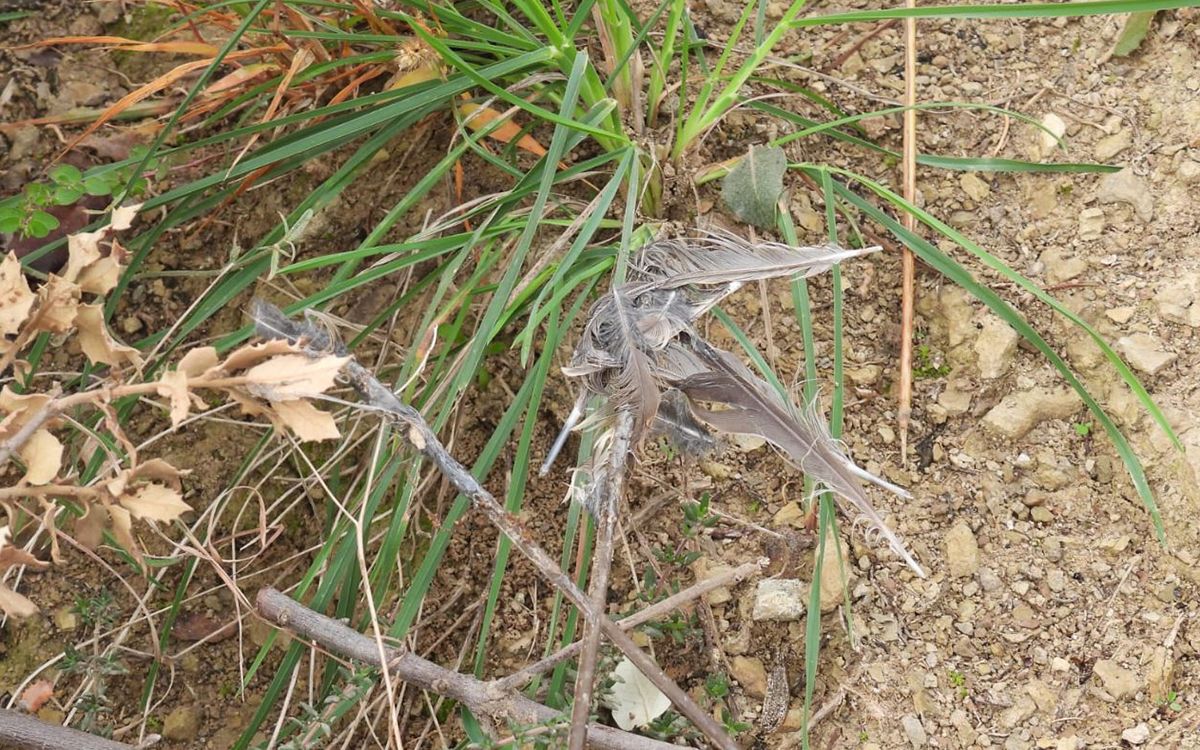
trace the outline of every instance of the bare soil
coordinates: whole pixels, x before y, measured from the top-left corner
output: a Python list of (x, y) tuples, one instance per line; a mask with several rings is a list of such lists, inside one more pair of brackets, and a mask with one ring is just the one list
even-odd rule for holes
[[(1200, 339), (1200, 73), (1200, 20), (1193, 10), (1161, 13), (1141, 48), (1127, 59), (1106, 58), (1121, 20), (922, 21), (919, 34), (919, 99), (985, 102), (1065, 123), (1069, 153), (1050, 154), (1034, 127), (984, 113), (949, 109), (920, 115), (922, 153), (1107, 162), (1127, 167), (1116, 176), (918, 172), (921, 204), (1054, 294), (1125, 353), (1184, 441), (1178, 451), (1139, 408), (1090, 339), (1017, 288), (983, 271), (1067, 357), (1129, 435), (1145, 461), (1168, 537), (1162, 545), (1108, 440), (1040, 354), (1017, 346), (981, 307), (928, 269), (919, 268), (920, 334), (911, 462), (902, 466), (895, 425), (899, 261), (895, 249), (845, 266), (847, 391), (845, 443), (858, 463), (910, 489), (912, 502), (875, 497), (929, 574), (923, 581), (848, 524), (842, 529), (849, 577), (833, 576), (815, 695), (822, 717), (812, 732), (815, 748), (1033, 748), (1200, 747), (1200, 566)], [(637, 608), (647, 569), (684, 585), (717, 569), (778, 552), (765, 529), (805, 540), (802, 479), (768, 448), (739, 440), (706, 462), (684, 462), (649, 445), (635, 470), (608, 603), (615, 613)], [(163, 748), (227, 748), (252, 713), (272, 672), (269, 664), (239, 693), (242, 672), (268, 632), (210, 568), (199, 566), (167, 653), (174, 670), (152, 710), (155, 726), (186, 724)], [(754, 621), (752, 581), (702, 603), (683, 642), (653, 640), (655, 655), (675, 680), (698, 692), (714, 670), (733, 674), (735, 716), (753, 725), (761, 708), (766, 673), (781, 659), (792, 678), (792, 711), (778, 732), (744, 738), (770, 748), (799, 747), (805, 622)], [(69, 563), (25, 583), (45, 615), (0, 629), (0, 693), (12, 697), (36, 667), (89, 637), (69, 613), (74, 600), (108, 587), (119, 605), (131, 675), (114, 680), (112, 727), (128, 733), (136, 726), (142, 669), (157, 636), (115, 575), (69, 549)], [(805, 65), (772, 73), (825, 93), (850, 112), (890, 107), (902, 92), (903, 46), (899, 29), (862, 26), (794, 33), (777, 53)], [(481, 518), (460, 522), (410, 647), (448, 666), (469, 669), (497, 540)], [(101, 53), (74, 49), (47, 60), (3, 52), (18, 91), (2, 112), (5, 120), (36, 116), (88, 93), (103, 104), (129, 90), (123, 72)], [(314, 183), (299, 175), (223, 212), (215, 223), (167, 237), (149, 260), (153, 270), (212, 270), (236, 237), (244, 246), (263, 233)], [(393, 150), (372, 179), (357, 184), (303, 253), (334, 252), (375, 222), (445, 145), (433, 130)], [(553, 593), (515, 556), (504, 582), (486, 673), (500, 676), (542, 653)], [(245, 451), (262, 434), (239, 423), (205, 422), (154, 444), (173, 464), (193, 468), (189, 499), (200, 511), (222, 492)], [(741, 293), (729, 309), (784, 378), (803, 379), (800, 331), (786, 284)], [(237, 582), (245, 594), (268, 582), (292, 582), (307, 567), (325, 523), (315, 489)], [(501, 356), (456, 418), (451, 447), (465, 462), (477, 455), (526, 373), (512, 356)], [(140, 282), (117, 319), (130, 335), (173, 319), (204, 286), (204, 278), (165, 276)], [(46, 4), (43, 13), (0, 30), (10, 41), (111, 30), (119, 22), (102, 5)], [(561, 549), (567, 475), (561, 465), (549, 478), (531, 479), (523, 513), (536, 538), (554, 553)], [(706, 138), (703, 162), (726, 158), (770, 138), (781, 126), (751, 112), (737, 112)], [(16, 189), (58, 145), (50, 129), (5, 136), (4, 190)], [(839, 164), (898, 186), (898, 164), (810, 139), (788, 149), (792, 160)], [(674, 190), (668, 216), (689, 222), (730, 224), (714, 187)], [(819, 196), (795, 179), (787, 186), (802, 240), (822, 241), (825, 226)], [(539, 460), (574, 398), (568, 383), (553, 377), (534, 446)], [(708, 492), (722, 520), (708, 533), (686, 539), (679, 504)], [(831, 374), (829, 279), (810, 283), (817, 312), (818, 372)], [(443, 736), (429, 731), (427, 701), (409, 691), (403, 725), (416, 745), (441, 746)], [(712, 0), (694, 10), (711, 39), (723, 39), (741, 6)], [(179, 579), (172, 567), (160, 592), (133, 581), (156, 627)], [(453, 496), (431, 481), (417, 516), (440, 520)], [(248, 492), (215, 511), (221, 539), (237, 531)], [(870, 136), (899, 151), (899, 115), (863, 123)], [(358, 304), (379, 309), (405, 280), (387, 280)], [(799, 562), (772, 571), (808, 581), (812, 557), (803, 541)], [(43, 709), (44, 719), (60, 720), (74, 699), (67, 689)], [(487, 192), (497, 177), (482, 164), (470, 164), (474, 191)], [(487, 483), (502, 491), (515, 446), (502, 455)], [(664, 560), (663, 550), (702, 552), (687, 568)], [(191, 643), (236, 620), (236, 636)], [(215, 322), (217, 334), (241, 324), (234, 308)], [(423, 552), (413, 548), (398, 563), (410, 576)], [(451, 196), (449, 186), (429, 199), (435, 214)], [(362, 321), (371, 309), (335, 310)], [(160, 430), (148, 413), (143, 438)], [(714, 341), (736, 347), (715, 324)]]

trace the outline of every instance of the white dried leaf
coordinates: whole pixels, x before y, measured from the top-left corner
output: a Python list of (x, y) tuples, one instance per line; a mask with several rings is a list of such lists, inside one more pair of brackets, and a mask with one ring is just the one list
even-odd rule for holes
[(15, 334), (28, 316), (36, 297), (29, 287), (19, 261), (14, 252), (9, 252), (0, 263), (0, 337)]
[(615, 722), (621, 729), (627, 731), (646, 725), (670, 709), (670, 700), (627, 659), (623, 658), (611, 673), (616, 680), (605, 703), (611, 711)]
[(221, 365), (221, 369), (228, 373), (233, 373), (239, 370), (251, 367), (269, 358), (280, 354), (291, 353), (296, 351), (291, 344), (282, 339), (274, 339), (262, 342), (241, 347), (229, 354)]
[(63, 272), (63, 276), (67, 281), (76, 282), (82, 272), (88, 267), (101, 258), (100, 243), (108, 229), (103, 228), (94, 232), (81, 232), (68, 236), (68, 262)]
[(191, 404), (188, 388), (188, 377), (186, 373), (180, 370), (164, 372), (158, 383), (156, 391), (159, 395), (169, 399), (170, 405), (169, 411), (173, 427), (178, 427), (188, 416)]
[(307, 401), (299, 399), (273, 402), (271, 406), (280, 421), (302, 441), (315, 441), (339, 438), (340, 434), (332, 414), (318, 409)]
[(36, 319), (39, 330), (55, 333), (66, 333), (74, 328), (81, 291), (78, 285), (59, 276), (51, 274), (46, 282), (38, 289), (39, 311)]
[(143, 204), (140, 203), (131, 205), (119, 207), (113, 211), (111, 225), (111, 229), (115, 231), (122, 231), (128, 229), (132, 224), (133, 219), (135, 218)]
[(143, 359), (135, 348), (119, 343), (110, 335), (104, 322), (102, 305), (79, 305), (75, 323), (79, 330), (79, 341), (84, 354), (93, 362), (119, 367), (127, 362), (139, 367)]
[(32, 601), (0, 583), (0, 609), (5, 615), (21, 619), (31, 617), (40, 610)]
[(19, 452), (22, 460), (26, 466), (25, 481), (32, 485), (45, 485), (56, 477), (61, 467), (63, 447), (59, 440), (46, 429), (38, 429), (21, 448)]
[(271, 401), (282, 401), (315, 396), (325, 392), (334, 386), (336, 377), (349, 358), (330, 355), (313, 359), (299, 354), (288, 354), (275, 357), (248, 370), (243, 376), (251, 382), (246, 389), (255, 395)]
[(86, 267), (78, 274), (76, 281), (82, 291), (98, 295), (104, 295), (116, 286), (120, 278), (121, 268), (116, 259), (110, 255), (101, 258)]
[(215, 347), (207, 346), (192, 349), (186, 353), (180, 361), (177, 369), (190, 377), (197, 377), (219, 364), (219, 358)]
[(136, 518), (157, 521), (168, 522), (176, 520), (184, 513), (192, 510), (190, 506), (182, 500), (180, 493), (176, 490), (161, 484), (149, 483), (138, 486), (133, 493), (121, 496), (118, 502)]

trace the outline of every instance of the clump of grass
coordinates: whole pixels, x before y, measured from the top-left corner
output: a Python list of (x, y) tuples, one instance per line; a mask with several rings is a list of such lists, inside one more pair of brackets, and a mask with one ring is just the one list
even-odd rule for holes
[[(900, 156), (863, 136), (857, 122), (904, 108), (847, 114), (834, 103), (801, 89), (811, 106), (787, 110), (754, 95), (785, 88), (765, 73), (782, 36), (819, 25), (877, 22), (901, 18), (1022, 18), (1156, 10), (1188, 3), (1120, 1), (903, 9), (805, 16), (803, 2), (790, 2), (778, 24), (766, 30), (749, 2), (717, 53), (700, 37), (682, 0), (666, 0), (644, 18), (618, 0), (560, 6), (521, 0), (471, 9), (433, 1), (393, 11), (355, 4), (254, 1), (190, 9), (153, 41), (120, 45), (132, 54), (175, 53), (181, 40), (196, 41), (187, 61), (101, 113), (75, 138), (124, 116), (169, 115), (143, 152), (75, 174), (61, 169), (0, 205), (0, 229), (52, 236), (43, 208), (83, 192), (112, 197), (114, 207), (144, 190), (143, 222), (128, 239), (129, 265), (100, 305), (110, 318), (147, 273), (147, 260), (172, 232), (229, 214), (267, 186), (318, 162), (333, 168), (246, 249), (215, 248), (218, 270), (177, 322), (136, 342), (146, 362), (128, 378), (153, 383), (179, 349), (202, 333), (214, 336), (221, 356), (245, 341), (251, 329), (215, 330), (215, 318), (271, 280), (289, 311), (337, 309), (381, 279), (407, 278), (402, 294), (353, 332), (350, 346), (379, 345), (401, 312), (411, 333), (404, 353), (388, 352), (388, 371), (402, 399), (423, 411), (435, 431), (444, 431), (497, 354), (510, 349), (528, 371), (470, 470), (485, 478), (505, 450), (514, 445), (504, 495), (507, 510), (521, 512), (550, 370), (584, 305), (625, 277), (631, 254), (653, 239), (664, 206), (663, 161), (679, 171), (699, 153), (704, 136), (738, 107), (781, 125), (777, 148), (804, 139), (833, 139), (859, 148), (865, 160)], [(388, 639), (412, 639), (468, 499), (460, 495), (438, 516), (422, 510), (423, 469), (386, 431), (354, 432), (354, 450), (339, 451), (327, 462), (298, 448), (260, 439), (235, 472), (236, 483), (292, 463), (322, 490), (322, 544), (291, 594)], [(1078, 393), (1119, 454), (1160, 536), (1161, 522), (1140, 462), (1121, 431), (1057, 352), (1021, 313), (971, 271), (978, 266), (1017, 286), (1089, 334), (1150, 416), (1178, 444), (1171, 427), (1136, 377), (1093, 327), (974, 241), (881, 183), (842, 165), (791, 161), (785, 179), (810, 191), (825, 208), (830, 243), (865, 248), (870, 225), (909, 248), (935, 272), (964, 287), (1042, 353)], [(408, 181), (405, 191), (359, 239), (330, 254), (313, 253), (305, 229), (372, 172), (380, 154), (415, 132), (440, 132), (441, 158)], [(308, 697), (321, 711), (275, 722), (274, 739), (290, 743), (328, 725), (340, 739), (397, 708), (358, 711), (377, 688), (376, 672), (330, 670)], [(295, 641), (286, 650), (236, 748), (247, 748), (273, 718), (299, 713), (292, 690), (308, 649)], [(921, 154), (917, 163), (942, 169), (1023, 173), (1109, 171), (1105, 166)], [(471, 660), (477, 675), (484, 671), (510, 555), (508, 540), (498, 541)], [(119, 460), (131, 460), (115, 426), (132, 419), (136, 397), (112, 403), (113, 422), (97, 418), (62, 428), (64, 443), (98, 439)], [(840, 437), (844, 407), (840, 270), (833, 266), (831, 436)], [(818, 393), (813, 311), (803, 279), (792, 284), (805, 353), (805, 404)], [(180, 571), (158, 646), (168, 648), (168, 632), (200, 570), (220, 564), (195, 556), (159, 561)], [(565, 521), (561, 564), (569, 571), (577, 544), (583, 553), (576, 581), (584, 584), (594, 530), (575, 506)], [(28, 364), (15, 387), (34, 394), (49, 387), (50, 331), (29, 341)], [(831, 495), (822, 493), (814, 504), (819, 535), (814, 581), (819, 581), (825, 543), (839, 531)], [(545, 652), (576, 638), (579, 617), (557, 598)], [(479, 196), (460, 186), (465, 163), (507, 180), (501, 192)], [(806, 707), (812, 704), (821, 622), (809, 617), (805, 641)], [(781, 388), (780, 380), (733, 321), (717, 311), (764, 380)], [(566, 664), (533, 686), (553, 705), (565, 704)], [(424, 200), (449, 185), (452, 206), (418, 223)], [(145, 714), (158, 698), (160, 663), (149, 668), (140, 706)], [(690, 176), (697, 186), (718, 179), (737, 165), (709, 164)], [(244, 685), (266, 668), (273, 638), (249, 662)], [(83, 461), (76, 479), (84, 487), (101, 475), (103, 460)], [(986, 105), (937, 102), (919, 108), (967, 107), (1001, 116), (1022, 116)], [(800, 244), (788, 213), (775, 215), (783, 240)], [(66, 241), (59, 237), (20, 260), (27, 268)], [(294, 503), (286, 492), (269, 519), (281, 523)], [(966, 255), (952, 258), (925, 235), (949, 241)], [(665, 104), (677, 79), (679, 108), (670, 120)], [(396, 570), (399, 555), (416, 550), (415, 569)], [(196, 164), (213, 165), (198, 179), (183, 179)], [(910, 215), (925, 234), (907, 229), (895, 216)], [(173, 82), (199, 74), (180, 98)], [(190, 39), (207, 27), (222, 30), (211, 39)], [(585, 440), (577, 460), (587, 461), (593, 445)]]

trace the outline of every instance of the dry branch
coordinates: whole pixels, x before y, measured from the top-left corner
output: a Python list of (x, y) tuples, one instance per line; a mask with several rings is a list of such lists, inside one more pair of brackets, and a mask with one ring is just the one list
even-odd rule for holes
[[(605, 609), (613, 550), (614, 534), (626, 476), (626, 463), (631, 447), (635, 417), (631, 410), (621, 410), (618, 414), (609, 453), (608, 464), (602, 473), (606, 481), (597, 483), (592, 492), (601, 495), (591, 503), (596, 513), (596, 543), (589, 586), (589, 595), (594, 606), (602, 613)], [(599, 651), (600, 631), (598, 622), (590, 620), (585, 623), (574, 694), (568, 750), (583, 750), (586, 744), (588, 729), (587, 718), (590, 714)]]
[(62, 750), (67, 747), (73, 750), (134, 750), (132, 746), (103, 738), (68, 727), (43, 722), (31, 716), (7, 709), (0, 709), (0, 747), (16, 750)]
[[(629, 630), (642, 624), (668, 614), (718, 588), (740, 582), (763, 570), (770, 563), (766, 557), (756, 561), (748, 562), (698, 582), (687, 588), (617, 622), (621, 630)], [(584, 641), (577, 641), (534, 663), (497, 681), (501, 685), (515, 689), (519, 688), (537, 675), (552, 669), (558, 664), (575, 656), (584, 648)]]
[[(912, 363), (915, 304), (915, 257), (911, 249), (905, 244), (901, 258), (902, 291), (901, 330), (897, 415), (902, 466), (908, 466), (907, 446), (912, 407), (913, 370)], [(915, 204), (916, 167), (916, 127), (915, 90), (916, 68), (916, 19), (907, 17), (904, 21), (905, 51), (905, 90), (903, 124), (903, 191), (905, 200)], [(915, 222), (912, 211), (905, 211), (902, 218), (905, 229), (914, 232)], [(906, 8), (915, 8), (915, 0), (906, 0)]]
[[(256, 598), (258, 611), (266, 619), (320, 645), (330, 651), (345, 657), (381, 668), (386, 666), (396, 678), (422, 689), (429, 690), (462, 703), (474, 713), (524, 725), (551, 722), (564, 718), (560, 712), (535, 702), (494, 682), (489, 683), (444, 668), (409, 652), (388, 651), (386, 665), (382, 663), (376, 641), (332, 619), (311, 610), (275, 589), (267, 588), (259, 591)], [(614, 750), (669, 750), (677, 746), (597, 724), (589, 724), (588, 729), (592, 747)]]
[[(399, 431), (411, 445), (432, 462), (460, 493), (468, 497), (535, 567), (545, 580), (561, 592), (588, 620), (598, 622), (604, 635), (660, 690), (664, 693), (684, 716), (716, 746), (725, 750), (739, 750), (737, 746), (720, 725), (664, 673), (662, 669), (587, 597), (536, 542), (518, 519), (507, 511), (446, 449), (418, 411), (403, 403), (368, 370), (350, 356), (342, 371), (369, 406), (397, 424)], [(253, 315), (259, 334), (264, 337), (286, 339), (314, 358), (334, 354), (347, 357), (346, 349), (321, 327), (288, 319), (281, 311), (268, 303), (258, 300), (254, 306)]]

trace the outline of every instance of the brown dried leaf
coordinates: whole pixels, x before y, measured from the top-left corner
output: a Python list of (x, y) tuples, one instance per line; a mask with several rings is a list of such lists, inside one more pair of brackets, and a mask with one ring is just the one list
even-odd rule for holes
[(177, 369), (190, 377), (197, 377), (219, 364), (219, 358), (215, 347), (208, 346), (190, 349), (179, 362)]
[(80, 287), (76, 284), (51, 273), (47, 282), (38, 289), (39, 309), (35, 319), (39, 330), (55, 333), (65, 333), (74, 328), (81, 291)]
[(119, 280), (122, 268), (115, 257), (108, 255), (99, 259), (82, 270), (76, 280), (82, 291), (102, 296), (115, 287)]
[(302, 400), (273, 401), (272, 408), (282, 422), (302, 441), (315, 441), (339, 438), (340, 434), (333, 417), (330, 413), (317, 409), (312, 403)]
[(103, 530), (108, 524), (108, 513), (106, 507), (99, 503), (94, 503), (89, 506), (85, 515), (75, 520), (74, 527), (74, 538), (87, 549), (94, 550), (98, 547), (102, 539)]
[(0, 527), (0, 573), (13, 566), (24, 566), (37, 571), (45, 570), (49, 566), (46, 562), (39, 560), (31, 554), (13, 544), (11, 540), (10, 528), (6, 525)]
[(0, 263), (0, 337), (16, 334), (28, 315), (36, 298), (35, 294), (30, 290), (19, 260), (14, 252), (9, 252)]
[(6, 416), (0, 421), (0, 439), (9, 437), (20, 429), (27, 421), (44, 408), (53, 398), (49, 395), (40, 393), (26, 394), (15, 394), (9, 385), (5, 385), (0, 391), (0, 412)]
[(174, 489), (158, 483), (148, 483), (138, 487), (134, 493), (121, 496), (118, 501), (136, 518), (154, 521), (170, 522), (176, 520), (184, 513), (192, 510), (190, 506), (182, 500), (180, 493)]
[(46, 678), (32, 683), (23, 691), (17, 706), (27, 713), (35, 714), (54, 696), (54, 683)]
[(228, 373), (251, 367), (271, 357), (281, 354), (294, 352), (295, 350), (287, 341), (280, 339), (271, 340), (241, 347), (230, 354), (220, 366), (220, 369)]
[(274, 401), (292, 400), (318, 395), (333, 387), (336, 377), (349, 358), (329, 355), (313, 359), (299, 354), (289, 354), (276, 357), (252, 368), (243, 374), (251, 382), (247, 389), (255, 395)]
[(76, 321), (79, 331), (79, 341), (84, 353), (92, 362), (108, 364), (117, 368), (128, 361), (136, 367), (141, 365), (142, 359), (139, 352), (134, 348), (118, 343), (109, 333), (104, 323), (102, 305), (79, 305)]
[(121, 546), (142, 565), (143, 557), (140, 546), (132, 535), (132, 520), (128, 509), (111, 504), (107, 509), (112, 521), (112, 533)]
[(181, 477), (189, 474), (191, 470), (180, 470), (162, 458), (154, 458), (140, 464), (132, 470), (131, 477), (140, 480), (161, 481), (166, 483), (177, 490), (182, 488)]
[(45, 428), (37, 430), (21, 447), (19, 453), (26, 467), (25, 481), (32, 485), (44, 485), (54, 479), (61, 467), (63, 447), (59, 440)]
[(100, 248), (100, 243), (107, 231), (106, 227), (93, 232), (80, 232), (68, 236), (68, 248), (69, 256), (67, 265), (62, 274), (65, 279), (72, 282), (76, 282), (80, 274), (88, 267), (100, 259), (102, 255)]
[(181, 370), (165, 371), (157, 384), (156, 393), (170, 400), (170, 415), (173, 427), (177, 428), (188, 416), (191, 402), (189, 396), (187, 374)]

